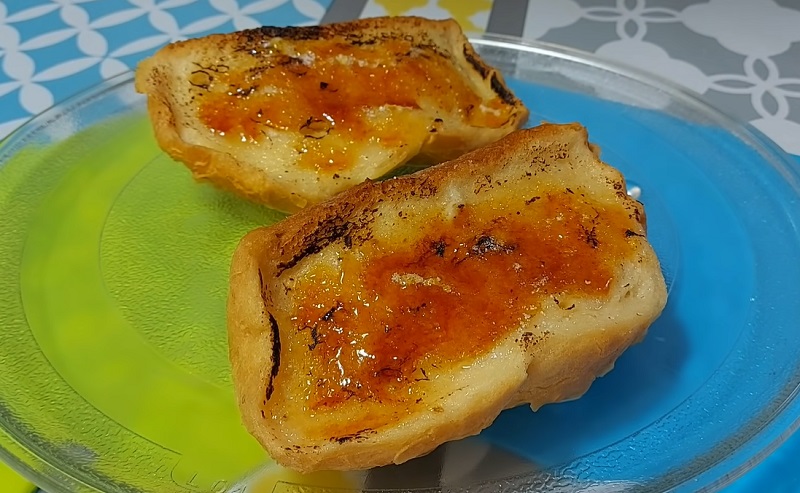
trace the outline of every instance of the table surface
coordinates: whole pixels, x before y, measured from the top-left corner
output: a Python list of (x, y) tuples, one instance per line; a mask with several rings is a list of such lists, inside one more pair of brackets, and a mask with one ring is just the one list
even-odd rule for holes
[[(0, 139), (46, 108), (107, 78), (134, 68), (138, 61), (166, 43), (213, 32), (223, 32), (265, 25), (306, 25), (382, 15), (419, 15), (435, 18), (455, 17), (468, 34), (500, 33), (569, 46), (655, 73), (686, 87), (717, 108), (763, 132), (786, 151), (800, 156), (800, 2), (791, 0), (482, 0), (102, 0), (7, 0), (0, 3)], [(795, 436), (768, 458), (725, 491), (800, 491), (800, 436)], [(0, 464), (0, 490), (14, 493), (34, 490)]]

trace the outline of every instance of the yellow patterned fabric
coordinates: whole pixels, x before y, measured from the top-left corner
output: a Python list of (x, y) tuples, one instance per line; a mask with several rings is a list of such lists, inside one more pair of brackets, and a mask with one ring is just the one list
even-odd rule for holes
[(374, 3), (375, 6), (382, 8), (386, 15), (417, 15), (436, 18), (451, 17), (458, 21), (466, 33), (481, 33), (485, 31), (488, 18), (492, 5), (492, 0), (407, 0), (403, 1), (393, 0), (372, 0), (367, 3)]

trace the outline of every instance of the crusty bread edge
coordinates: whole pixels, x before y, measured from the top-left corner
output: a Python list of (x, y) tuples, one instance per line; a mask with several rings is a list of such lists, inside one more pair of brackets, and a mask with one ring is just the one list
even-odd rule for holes
[[(362, 469), (393, 463), (401, 463), (429, 452), (442, 443), (440, 436), (449, 436), (453, 440), (477, 434), (491, 423), (497, 415), (504, 409), (526, 376), (527, 363), (523, 353), (515, 349), (512, 337), (506, 341), (506, 352), (513, 361), (506, 361), (506, 371), (501, 379), (487, 380), (469, 389), (483, 405), (479, 408), (466, 405), (466, 412), (461, 411), (463, 395), (455, 393), (436, 402), (443, 411), (418, 418), (405, 424), (403, 430), (392, 429), (382, 432), (380, 450), (355, 442), (330, 442), (312, 450), (305, 449), (301, 452), (287, 448), (269, 432), (269, 428), (280, 424), (267, 422), (260, 414), (263, 384), (271, 379), (270, 372), (275, 362), (269, 348), (272, 343), (267, 303), (259, 279), (277, 275), (275, 267), (264, 260), (279, 247), (274, 237), (266, 228), (259, 228), (244, 237), (234, 255), (231, 279), (239, 288), (230, 292), (228, 303), (229, 342), (234, 384), (245, 428), (267, 449), (274, 460), (297, 471)], [(246, 346), (252, 348), (254, 344), (261, 351), (248, 351), (250, 355), (256, 355), (258, 360), (245, 360), (239, 357), (238, 348)], [(409, 428), (419, 429), (411, 443), (404, 434)], [(472, 364), (478, 374), (482, 367), (479, 360)], [(251, 320), (261, 320), (261, 326), (252, 327)]]
[[(234, 387), (240, 409), (256, 409), (261, 404), (256, 400), (251, 403), (250, 398), (256, 399), (256, 394), (250, 389), (261, 389), (270, 377), (269, 371), (273, 366), (273, 355), (271, 350), (273, 342), (271, 330), (265, 330), (269, 322), (263, 301), (259, 274), (261, 268), (254, 252), (261, 252), (258, 235), (251, 233), (244, 237), (235, 251), (232, 262), (231, 281), (238, 288), (230, 290), (227, 305), (227, 316), (229, 351), (229, 357), (232, 367)], [(249, 361), (239, 356), (238, 349), (252, 344), (258, 345), (259, 351), (255, 350), (251, 353), (258, 359), (254, 361)], [(252, 432), (258, 430), (258, 423), (254, 421), (250, 413), (241, 413), (245, 428)], [(259, 372), (252, 372), (245, 368), (245, 362), (248, 367), (260, 368)], [(260, 322), (254, 326), (253, 321)]]
[[(320, 450), (326, 457), (318, 460), (281, 449), (268, 432), (264, 423), (244, 410), (243, 417), (246, 427), (269, 451), (278, 462), (302, 472), (320, 469), (352, 469), (354, 464), (359, 468), (402, 462), (430, 451), (442, 442), (434, 436), (448, 435), (455, 439), (476, 434), (491, 423), (501, 410), (525, 403), (537, 408), (544, 404), (578, 398), (586, 391), (594, 380), (608, 371), (621, 353), (644, 337), (649, 326), (662, 311), (666, 297), (665, 287), (655, 253), (644, 238), (631, 238), (643, 244), (641, 261), (655, 265), (658, 274), (645, 289), (657, 292), (650, 309), (653, 316), (597, 322), (600, 329), (622, 323), (630, 327), (624, 331), (612, 331), (612, 336), (600, 354), (594, 338), (570, 338), (569, 356), (562, 350), (552, 351), (548, 348), (531, 358), (525, 372), (537, 372), (537, 380), (528, 386), (499, 389), (496, 400), (486, 402), (486, 408), (462, 417), (444, 415), (434, 425), (435, 433), (420, 435), (418, 440), (409, 447), (406, 441), (382, 441), (380, 450), (357, 443), (336, 444), (334, 453), (328, 454), (328, 450)], [(285, 219), (280, 226), (281, 235), (288, 237), (303, 237), (327, 217), (341, 213), (354, 214), (354, 210), (342, 211), (336, 208), (341, 204), (369, 204), (370, 197), (387, 196), (389, 189), (402, 188), (408, 180), (419, 180), (425, 177), (436, 180), (450, 174), (483, 175), (486, 163), (498, 158), (504, 159), (515, 139), (524, 137), (512, 135), (503, 140), (472, 152), (444, 166), (436, 166), (416, 173), (416, 178), (404, 177), (375, 184), (362, 184), (343, 193), (319, 207), (307, 209)], [(258, 315), (264, 320), (263, 310), (252, 300), (261, 301), (260, 286), (252, 285), (258, 269), (262, 269), (264, 279), (275, 273), (268, 267), (268, 257), (280, 249), (272, 228), (258, 228), (244, 237), (232, 261), (240, 267), (232, 275), (232, 285), (242, 276), (248, 283), (247, 291), (231, 291), (229, 307), (229, 323), (233, 339), (255, 331), (245, 322)], [(237, 364), (234, 368), (240, 404), (259, 406), (259, 402), (249, 402), (247, 393), (263, 387), (267, 375), (243, 375), (246, 369)], [(570, 381), (557, 380), (565, 358), (575, 361), (592, 360), (591, 366), (573, 369), (574, 377)], [(528, 131), (538, 132), (542, 141), (547, 139), (546, 132), (555, 131), (555, 125), (545, 125)], [(588, 141), (586, 130), (580, 124), (558, 125), (578, 132)], [(622, 174), (602, 161), (607, 173), (624, 182)], [(272, 360), (264, 351), (264, 359), (258, 362), (261, 368), (270, 368)], [(572, 323), (579, 326), (589, 321), (576, 318)], [(644, 210), (633, 198), (626, 198), (640, 210)], [(552, 371), (538, 374), (543, 367)], [(238, 355), (232, 352), (231, 356), (234, 361)]]
[[(151, 79), (157, 73), (160, 60), (194, 40), (174, 42), (162, 48), (152, 56), (140, 62), (136, 70), (134, 86), (137, 92), (147, 95), (147, 109), (157, 142), (166, 153), (187, 166), (197, 181), (207, 181), (223, 189), (251, 200), (285, 212), (295, 212), (311, 204), (308, 199), (296, 194), (286, 187), (267, 179), (266, 175), (255, 167), (241, 164), (228, 153), (200, 145), (186, 143), (178, 134), (178, 123), (169, 103), (163, 93), (164, 87), (154, 85)], [(452, 19), (436, 20), (408, 16), (404, 17), (380, 17), (360, 19), (343, 23), (301, 27), (265, 27), (225, 34), (210, 34), (205, 39), (210, 43), (227, 41), (232, 36), (247, 36), (258, 31), (263, 37), (283, 37), (291, 40), (293, 33), (306, 32), (316, 32), (320, 35), (332, 36), (358, 29), (385, 29), (385, 23), (390, 22), (401, 29), (420, 28), (419, 23), (435, 25), (448, 35), (449, 43), (457, 47), (463, 32), (459, 24)], [(480, 129), (480, 142), (492, 142), (519, 128), (528, 118), (529, 112), (522, 102), (510, 91), (501, 73), (483, 61), (466, 38), (462, 52), (453, 53), (453, 57), (465, 57), (467, 63), (475, 69), (466, 73), (481, 86), (489, 78), (493, 92), (512, 107), (510, 127)], [(422, 146), (438, 140), (451, 140), (458, 145), (450, 146), (450, 155), (427, 153), (419, 156), (418, 163), (423, 164), (434, 164), (464, 152), (476, 144), (443, 132), (429, 134)]]
[[(147, 108), (148, 114), (153, 126), (154, 134), (158, 144), (168, 155), (185, 164), (197, 181), (208, 181), (222, 189), (235, 193), (255, 202), (269, 205), (281, 211), (295, 211), (307, 206), (307, 201), (274, 183), (270, 182), (258, 168), (242, 165), (228, 153), (202, 146), (187, 144), (178, 134), (176, 121), (170, 106), (159, 91), (148, 93)], [(146, 92), (145, 83), (138, 76), (137, 71), (136, 88), (138, 92)], [(141, 67), (146, 68), (147, 60)]]
[[(525, 404), (536, 410), (547, 404), (577, 399), (585, 394), (595, 380), (612, 370), (617, 359), (629, 348), (645, 339), (649, 328), (662, 312), (666, 302), (666, 286), (657, 258), (651, 248), (646, 248), (639, 260), (653, 271), (654, 277), (638, 277), (635, 288), (617, 290), (616, 294), (621, 297), (628, 293), (637, 298), (637, 311), (611, 319), (597, 319), (592, 312), (577, 313), (570, 321), (570, 325), (576, 327), (592, 327), (603, 334), (603, 346), (596, 345), (597, 337), (571, 337), (568, 344), (552, 344), (531, 359), (528, 373), (536, 375), (537, 379), (528, 379), (509, 402), (508, 408)], [(560, 333), (564, 327), (553, 328), (544, 327), (554, 333)], [(630, 274), (626, 273), (619, 276), (628, 279)], [(619, 326), (628, 328), (620, 331)], [(630, 264), (626, 269), (634, 268)]]

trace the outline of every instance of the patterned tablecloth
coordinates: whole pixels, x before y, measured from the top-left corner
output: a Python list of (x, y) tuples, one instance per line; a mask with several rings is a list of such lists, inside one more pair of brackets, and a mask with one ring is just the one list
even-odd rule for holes
[[(305, 25), (379, 15), (416, 14), (434, 18), (455, 17), (469, 34), (495, 32), (570, 46), (656, 73), (688, 88), (713, 105), (762, 131), (789, 153), (800, 155), (800, 2), (791, 0), (284, 0), (6, 0), (0, 3), (0, 139), (46, 108), (103, 80), (136, 67), (136, 62), (168, 42), (207, 34), (267, 25)], [(760, 465), (732, 486), (727, 491), (800, 491), (800, 437), (795, 436)], [(13, 493), (34, 489), (0, 465), (0, 490)]]

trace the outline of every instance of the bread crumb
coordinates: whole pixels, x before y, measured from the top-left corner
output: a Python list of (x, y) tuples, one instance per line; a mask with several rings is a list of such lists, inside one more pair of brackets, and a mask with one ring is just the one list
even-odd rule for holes
[(403, 288), (410, 287), (408, 286), (421, 284), (425, 286), (435, 286), (439, 287), (444, 291), (448, 293), (452, 292), (452, 288), (448, 285), (444, 283), (440, 277), (430, 278), (424, 278), (418, 274), (412, 273), (401, 274), (397, 273), (393, 273), (391, 278), (392, 282), (398, 284)]

